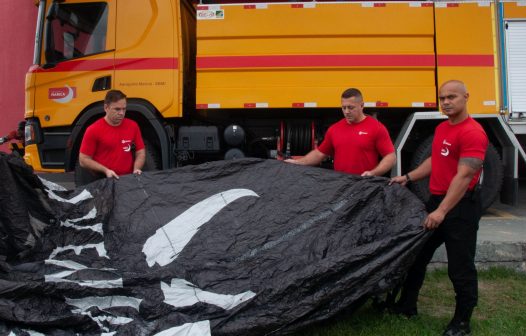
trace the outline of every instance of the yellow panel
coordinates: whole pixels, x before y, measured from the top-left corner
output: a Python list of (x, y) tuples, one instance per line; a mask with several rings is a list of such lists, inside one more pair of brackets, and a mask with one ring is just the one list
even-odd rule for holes
[(502, 5), (504, 5), (504, 18), (507, 19), (522, 19), (526, 18), (526, 7), (522, 1), (523, 6), (519, 6), (519, 2), (506, 2)]
[(265, 8), (247, 9), (242, 5), (224, 5), (213, 9), (223, 9), (223, 19), (197, 20), (198, 51), (197, 80), (197, 104), (219, 104), (223, 108), (241, 108), (247, 103), (264, 103), (271, 107), (290, 107), (297, 102), (315, 102), (317, 107), (334, 107), (339, 105), (339, 96), (346, 87), (358, 87), (363, 91), (367, 102), (385, 102), (391, 107), (411, 107), (416, 102), (435, 102), (435, 75), (433, 7), (419, 7), (409, 3), (386, 3), (384, 7), (369, 7), (372, 3), (310, 3), (315, 8), (292, 8), (298, 4), (269, 4)]
[(24, 159), (25, 163), (31, 166), (35, 171), (42, 172), (50, 172), (57, 173), (64, 172), (64, 169), (54, 169), (42, 168), (37, 145), (33, 144), (34, 145), (29, 145), (24, 148)]
[[(179, 27), (176, 20), (179, 15), (178, 8), (174, 8), (171, 0), (135, 0), (133, 1), (120, 1), (117, 22), (116, 52), (115, 57), (117, 67), (115, 73), (115, 87), (121, 89), (130, 97), (139, 97), (152, 103), (166, 117), (180, 116), (182, 112), (179, 103), (175, 103), (182, 89), (180, 77), (181, 55), (179, 47)], [(118, 68), (119, 60), (132, 60), (130, 68)], [(171, 64), (178, 64), (176, 70)]]
[[(224, 19), (208, 20), (198, 20), (198, 38), (227, 38), (249, 36), (293, 36), (300, 35), (321, 36), (334, 35), (347, 36), (351, 31), (353, 35), (418, 34), (424, 35), (433, 33), (432, 20), (428, 20), (433, 11), (432, 7), (410, 7), (408, 3), (389, 3), (384, 7), (363, 7), (361, 3), (317, 3), (314, 8), (293, 8), (295, 4), (268, 4), (267, 9), (244, 9), (244, 5), (224, 5), (220, 7), (224, 12)], [(400, 20), (401, 17), (408, 17), (408, 20)]]
[(493, 70), (486, 67), (472, 67), (462, 69), (459, 76), (459, 69), (451, 67), (448, 67), (440, 69), (438, 79), (440, 84), (451, 79), (456, 79), (460, 78), (466, 85), (470, 94), (468, 109), (470, 113), (476, 114), (485, 113), (498, 113), (498, 101), (496, 96), (494, 74)]
[[(104, 71), (77, 71), (63, 72), (59, 71), (41, 72), (37, 73), (35, 84), (35, 105), (38, 110), (39, 119), (42, 127), (66, 126), (70, 126), (89, 103), (103, 100), (106, 93), (102, 91), (96, 92), (92, 92), (92, 88), (94, 81), (98, 78), (105, 76), (112, 76), (113, 70), (106, 70)], [(70, 87), (75, 93), (74, 97), (71, 101), (63, 103), (56, 102), (50, 98), (50, 91), (66, 87)], [(92, 58), (94, 61), (98, 58)], [(63, 63), (68, 65), (68, 62)]]
[(459, 2), (457, 7), (436, 7), (436, 20), (437, 50), (439, 54), (493, 54), (493, 46), (492, 33), (493, 35), (492, 10), (493, 4), (486, 6), (481, 6), (477, 3), (465, 3)]
[(498, 63), (495, 52), (496, 46), (494, 16), (494, 3), (468, 3), (458, 2), (453, 3), (437, 5), (435, 18), (436, 22), (437, 77), (439, 85), (448, 80), (457, 79), (465, 82), (470, 93), (469, 113), (497, 113), (499, 104), (498, 97)]
[[(318, 107), (335, 107), (340, 105), (339, 98), (343, 89), (351, 86), (361, 88), (367, 102), (374, 102), (379, 101), (388, 103), (388, 107), (411, 107), (413, 102), (435, 102), (434, 70), (387, 69), (383, 71), (371, 70), (330, 69), (324, 70), (296, 71), (292, 70), (252, 71), (231, 71), (218, 74), (212, 72), (200, 73), (197, 78), (200, 85), (197, 98), (197, 104), (220, 103), (222, 108), (238, 108), (243, 107), (245, 103), (268, 103), (270, 107), (292, 107), (292, 103), (303, 102), (315, 102)], [(216, 81), (219, 74), (223, 82)], [(428, 87), (423, 83), (431, 83)], [(224, 85), (225, 81), (229, 86)]]

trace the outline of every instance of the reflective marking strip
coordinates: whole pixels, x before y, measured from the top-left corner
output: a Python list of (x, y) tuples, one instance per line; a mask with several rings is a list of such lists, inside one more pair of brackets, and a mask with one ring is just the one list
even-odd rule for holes
[(197, 6), (197, 10), (220, 10), (221, 8), (221, 6), (219, 5), (209, 5), (207, 6)]
[(496, 105), (496, 101), (492, 100), (488, 101), (483, 101), (483, 105), (486, 106), (494, 106)]
[(479, 7), (488, 7), (490, 6), (490, 2), (488, 1), (479, 1), (478, 4)]
[(244, 103), (244, 108), (268, 108), (269, 104), (268, 103), (260, 102), (258, 103)]
[(243, 8), (246, 9), (256, 9), (256, 6), (254, 5), (244, 5)]
[(386, 7), (386, 3), (374, 3), (374, 7)]
[(211, 104), (196, 104), (196, 108), (199, 109), (206, 109), (221, 108), (221, 107), (220, 103), (215, 103)]
[(413, 102), (412, 105), (412, 107), (436, 107), (436, 103), (432, 102)]
[(408, 3), (410, 7), (433, 7), (433, 3), (429, 2), (424, 3), (420, 2), (412, 2)]
[(454, 7), (459, 7), (459, 4), (457, 3), (447, 3), (447, 7), (449, 8)]
[(362, 5), (362, 7), (370, 8), (374, 7), (374, 3), (368, 2), (363, 2)]
[(364, 107), (386, 107), (388, 106), (388, 102), (376, 101), (378, 102), (366, 102), (364, 103)]
[(315, 102), (294, 102), (296, 103), (292, 103), (292, 107), (298, 108), (309, 107), (317, 107), (317, 103)]
[(316, 6), (316, 4), (314, 3), (300, 3), (298, 4), (291, 4), (291, 8), (315, 8)]
[(435, 3), (435, 7), (438, 8), (445, 8), (447, 7), (447, 3), (442, 3), (438, 2), (440, 3)]
[(519, 1), (515, 4), (518, 6), (526, 6), (526, 1)]

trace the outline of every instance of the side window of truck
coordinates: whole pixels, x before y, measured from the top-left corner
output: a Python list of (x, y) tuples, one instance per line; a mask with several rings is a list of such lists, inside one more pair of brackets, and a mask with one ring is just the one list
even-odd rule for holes
[(46, 63), (50, 64), (94, 54), (100, 53), (106, 51), (106, 42), (108, 19), (108, 10), (107, 3), (99, 3), (61, 4), (55, 2), (50, 8), (46, 18), (45, 53)]

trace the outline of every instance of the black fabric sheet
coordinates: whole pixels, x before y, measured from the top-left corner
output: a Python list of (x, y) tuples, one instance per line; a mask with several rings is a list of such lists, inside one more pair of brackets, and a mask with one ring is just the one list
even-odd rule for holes
[(48, 335), (68, 335), (77, 333), (87, 335), (281, 335), (290, 333), (358, 306), (368, 297), (384, 293), (399, 284), (428, 235), (420, 226), (426, 214), (423, 204), (405, 188), (398, 185), (388, 186), (386, 178), (363, 178), (318, 168), (299, 166), (271, 160), (248, 159), (216, 162), (156, 172), (146, 172), (139, 176), (123, 176), (118, 180), (104, 179), (72, 191), (60, 191), (45, 181), (41, 182), (21, 160), (2, 154), (0, 158), (1, 261), (0, 266), (0, 331), (18, 336), (38, 332)]

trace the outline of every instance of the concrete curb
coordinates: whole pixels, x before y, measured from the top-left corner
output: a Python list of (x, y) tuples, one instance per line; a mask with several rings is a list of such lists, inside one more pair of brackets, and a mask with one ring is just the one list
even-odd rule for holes
[[(501, 242), (483, 241), (478, 243), (475, 260), (478, 269), (483, 269), (498, 266), (509, 268), (522, 272), (526, 272), (526, 242)], [(447, 257), (444, 245), (443, 245), (435, 252), (430, 266), (434, 268), (445, 267), (447, 264)]]

